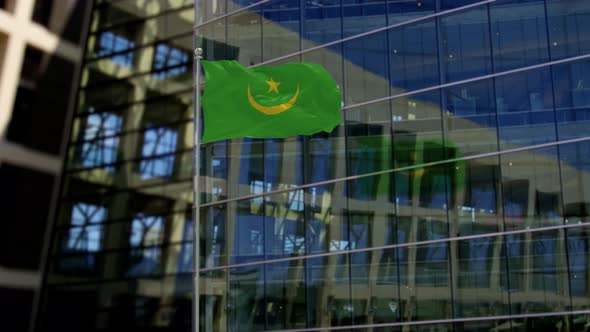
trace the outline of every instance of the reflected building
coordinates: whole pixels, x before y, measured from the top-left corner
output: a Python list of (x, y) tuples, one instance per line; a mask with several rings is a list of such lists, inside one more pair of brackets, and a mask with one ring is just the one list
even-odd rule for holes
[(237, 139), (206, 144), (200, 148), (200, 331), (587, 331), (590, 324), (589, 264), (590, 218), (590, 2), (579, 0), (440, 0), (196, 1), (169, 0), (163, 1), (95, 1), (64, 174), (57, 221), (54, 229), (37, 327), (41, 330), (79, 330), (187, 331), (191, 329), (192, 273), (192, 126), (193, 42), (204, 49), (205, 60), (235, 59), (246, 66), (306, 61), (324, 65), (343, 92), (343, 121), (332, 133), (282, 139)]
[(0, 330), (6, 331), (23, 332), (31, 330), (40, 294), (49, 231), (55, 212), (56, 198), (64, 157), (64, 150), (68, 139), (65, 129), (73, 110), (72, 98), (75, 94), (84, 49), (83, 44), (87, 28), (86, 22), (90, 12), (90, 2), (78, 0), (0, 0), (0, 239)]

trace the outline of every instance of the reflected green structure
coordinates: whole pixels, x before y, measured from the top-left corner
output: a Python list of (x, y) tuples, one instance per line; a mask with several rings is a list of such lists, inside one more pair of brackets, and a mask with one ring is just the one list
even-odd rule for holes
[(590, 2), (577, 0), (340, 0), (196, 1), (163, 1), (96, 1), (64, 178), (58, 221), (54, 228), (39, 317), (38, 330), (85, 331), (126, 330), (137, 331), (189, 331), (191, 327), (193, 252), (192, 241), (193, 47), (203, 47), (206, 60), (238, 60), (244, 67), (305, 61), (321, 64), (337, 82), (343, 94), (343, 120), (332, 133), (276, 139), (236, 139), (205, 144), (200, 147), (200, 331), (576, 331), (587, 331), (590, 324), (590, 37)]

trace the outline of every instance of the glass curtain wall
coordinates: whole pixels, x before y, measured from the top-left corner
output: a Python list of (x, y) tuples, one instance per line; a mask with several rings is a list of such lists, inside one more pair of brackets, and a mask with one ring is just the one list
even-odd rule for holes
[(587, 152), (590, 147), (588, 122), (590, 99), (584, 97), (590, 69), (590, 3), (583, 1), (464, 1), (436, 0), (424, 1), (354, 0), (318, 1), (272, 0), (258, 2), (236, 1), (197, 1), (195, 37), (207, 60), (235, 59), (247, 67), (305, 61), (320, 63), (331, 73), (343, 92), (343, 121), (332, 133), (284, 139), (246, 139), (217, 142), (203, 146), (201, 230), (201, 326), (203, 331), (339, 331), (584, 331), (588, 323), (588, 206)]
[(343, 94), (343, 121), (332, 133), (282, 139), (234, 139), (201, 146), (200, 183), (200, 331), (587, 331), (590, 318), (590, 2), (579, 0), (332, 0), (197, 0), (195, 11), (188, 1), (97, 1), (78, 98), (79, 112), (74, 120), (61, 200), (59, 222), (54, 229), (41, 309), (41, 329), (104, 330), (126, 327), (136, 330), (190, 331), (192, 255), (192, 42), (203, 48), (205, 60), (236, 60), (245, 66), (305, 61), (322, 64), (337, 82)]

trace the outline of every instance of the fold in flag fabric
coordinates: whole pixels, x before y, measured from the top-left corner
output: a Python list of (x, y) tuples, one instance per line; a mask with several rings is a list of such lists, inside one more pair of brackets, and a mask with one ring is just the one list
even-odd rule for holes
[(260, 66), (249, 69), (245, 68), (235, 61), (203, 61), (201, 63), (204, 69), (206, 82), (202, 100), (202, 106), (204, 114), (204, 132), (201, 142), (206, 143), (225, 139), (249, 137), (254, 138), (283, 138), (298, 135), (309, 135), (323, 131), (330, 132), (341, 122), (341, 94), (335, 81), (321, 65), (310, 63), (290, 63), (278, 66)]

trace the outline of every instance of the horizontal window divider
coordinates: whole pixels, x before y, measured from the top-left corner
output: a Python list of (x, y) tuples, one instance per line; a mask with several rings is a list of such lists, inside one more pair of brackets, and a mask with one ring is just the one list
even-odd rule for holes
[(348, 255), (360, 253), (372, 252), (380, 250), (387, 250), (418, 246), (422, 246), (434, 244), (441, 244), (460, 241), (511, 235), (516, 235), (570, 229), (575, 228), (590, 227), (590, 222), (583, 222), (585, 223), (564, 224), (553, 226), (549, 226), (534, 228), (527, 228), (519, 230), (502, 231), (472, 235), (450, 237), (438, 239), (403, 243), (364, 248), (345, 250), (340, 250), (321, 253), (280, 258), (250, 262), (203, 268), (199, 269), (199, 272), (211, 272), (230, 269), (257, 266), (262, 266), (270, 264), (280, 263), (329, 257), (341, 255)]
[(420, 168), (444, 165), (456, 162), (484, 158), (525, 151), (557, 146), (574, 143), (590, 141), (590, 136), (557, 141), (514, 148), (491, 152), (443, 160), (415, 165), (394, 168), (373, 172), (322, 181), (294, 186), (293, 187), (268, 191), (257, 194), (246, 195), (207, 203), (203, 203), (198, 206), (205, 207), (224, 204), (237, 201), (247, 200), (300, 190), (314, 187), (370, 177), (405, 171), (408, 171)]
[(410, 321), (390, 323), (367, 324), (359, 325), (340, 326), (328, 327), (314, 327), (299, 329), (277, 330), (268, 330), (263, 332), (306, 332), (329, 331), (354, 330), (359, 329), (366, 329), (392, 327), (405, 326), (428, 325), (444, 324), (463, 323), (489, 321), (508, 320), (530, 318), (539, 318), (560, 316), (585, 315), (590, 314), (590, 310), (574, 310), (570, 311), (551, 312), (539, 313), (515, 314), (506, 315), (473, 317), (455, 318), (434, 320)]

